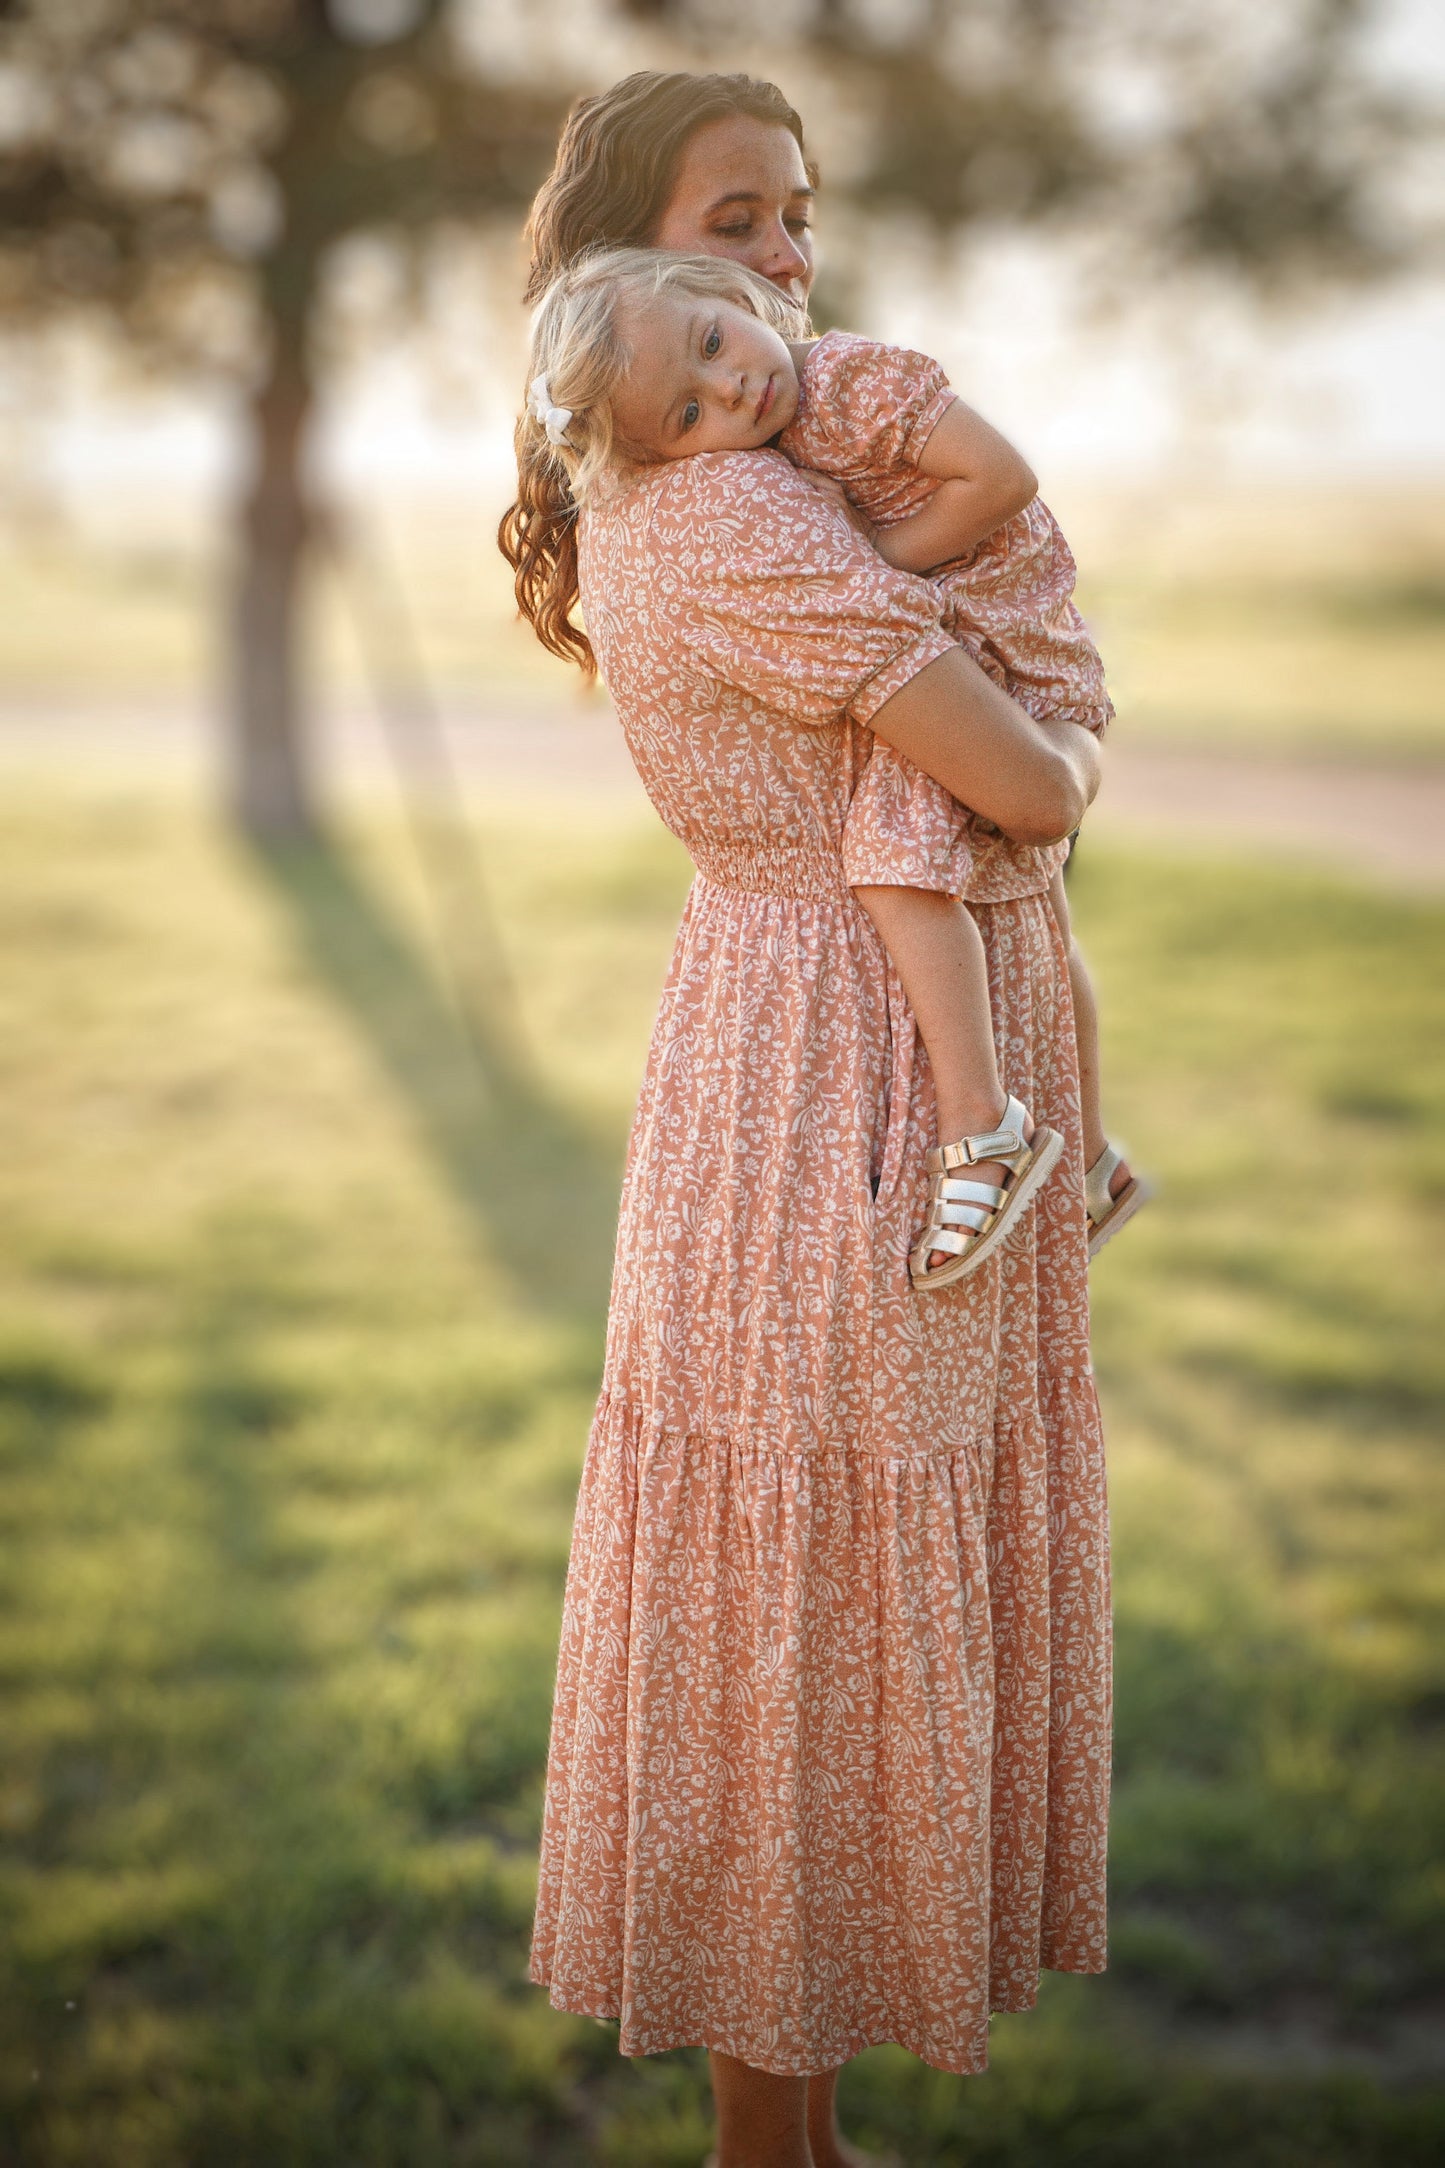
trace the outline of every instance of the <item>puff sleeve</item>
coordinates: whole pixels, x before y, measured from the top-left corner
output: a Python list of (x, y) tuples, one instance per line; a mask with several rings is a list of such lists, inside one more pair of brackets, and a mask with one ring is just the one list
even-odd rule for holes
[(866, 725), (888, 699), (929, 664), (958, 644), (942, 623), (944, 599), (933, 582), (890, 568), (851, 528), (843, 515), (779, 453), (766, 451), (706, 454), (676, 462), (657, 487), (651, 514), (650, 557), (669, 631), (692, 665), (766, 709), (799, 725), (822, 726), (845, 719)]
[(836, 331), (824, 336), (804, 366), (799, 412), (779, 441), (788, 458), (842, 480), (913, 473), (934, 426), (957, 397), (941, 365), (925, 354)]

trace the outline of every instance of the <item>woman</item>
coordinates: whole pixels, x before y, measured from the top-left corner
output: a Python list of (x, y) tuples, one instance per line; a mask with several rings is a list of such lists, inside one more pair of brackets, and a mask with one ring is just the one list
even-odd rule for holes
[[(1046, 842), (1075, 825), (1096, 781), (1094, 742), (1075, 726), (1033, 724), (941, 632), (936, 591), (885, 566), (804, 478), (768, 451), (676, 462), (578, 522), (586, 620), (648, 791), (699, 867), (658, 1020), (629, 1152), (603, 1390), (579, 1502), (559, 1670), (533, 1968), (559, 2006), (621, 2020), (624, 2053), (702, 2042), (711, 2050), (722, 2167), (837, 2168), (851, 2160), (832, 2112), (837, 2068), (862, 2045), (895, 2039), (948, 2070), (984, 2067), (988, 2010), (1029, 2008), (1040, 1968), (1101, 1970), (1108, 1755), (1108, 1606), (1102, 1451), (1088, 1357), (1077, 1081), (1064, 949), (1042, 894), (1001, 894), (980, 909), (1005, 1083), (1070, 1144), (1030, 1228), (995, 1265), (920, 1305), (905, 1268), (933, 1124), (931, 1087), (902, 991), (842, 878), (841, 837), (871, 734), (884, 738), (1010, 835)], [(736, 255), (800, 299), (811, 281), (810, 177), (797, 117), (773, 87), (733, 78), (634, 77), (575, 113), (534, 213), (534, 291), (582, 246), (635, 240)], [(559, 647), (557, 603), (576, 591), (577, 524), (533, 494), (503, 524), (527, 612)]]

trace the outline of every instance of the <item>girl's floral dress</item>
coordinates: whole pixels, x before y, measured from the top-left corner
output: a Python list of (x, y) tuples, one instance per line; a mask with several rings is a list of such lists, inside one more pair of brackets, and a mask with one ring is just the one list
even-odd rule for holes
[[(1054, 517), (1038, 497), (963, 557), (930, 575), (941, 587), (944, 625), (1009, 695), (1035, 717), (1073, 720), (1101, 734), (1114, 714), (1097, 649), (1073, 600), (1076, 564)], [(881, 528), (919, 511), (941, 485), (918, 472), (918, 461), (933, 428), (956, 396), (939, 364), (925, 355), (844, 332), (829, 332), (812, 347), (801, 373), (799, 406), (778, 447), (795, 463), (840, 481), (853, 502)], [(868, 763), (850, 816), (846, 864), (853, 885), (910, 886), (961, 895), (971, 903), (996, 902), (1042, 892), (1068, 855), (1066, 842), (1044, 848), (1016, 843), (957, 803), (946, 790), (881, 743)]]

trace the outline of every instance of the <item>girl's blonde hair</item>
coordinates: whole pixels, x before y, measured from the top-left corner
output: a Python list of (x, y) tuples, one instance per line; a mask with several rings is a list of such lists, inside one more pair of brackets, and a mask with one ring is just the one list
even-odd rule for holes
[[(590, 642), (571, 614), (578, 598), (576, 514), (605, 472), (648, 464), (649, 455), (624, 440), (615, 428), (612, 399), (634, 358), (616, 323), (621, 303), (645, 303), (669, 292), (733, 302), (791, 339), (806, 337), (807, 315), (770, 282), (731, 259), (628, 247), (606, 247), (580, 258), (552, 282), (533, 315), (528, 383), (545, 380), (546, 398), (530, 395), (515, 432), (519, 495), (498, 529), (499, 548), (514, 569), (517, 604), (546, 649), (594, 674), (596, 665)], [(556, 418), (566, 410), (565, 429)]]

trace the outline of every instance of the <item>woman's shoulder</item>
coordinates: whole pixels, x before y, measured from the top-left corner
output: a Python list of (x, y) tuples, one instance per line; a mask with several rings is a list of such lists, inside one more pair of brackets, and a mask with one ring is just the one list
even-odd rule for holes
[(759, 586), (771, 592), (792, 581), (811, 585), (862, 549), (831, 502), (779, 452), (763, 449), (704, 453), (651, 468), (627, 489), (586, 507), (578, 524), (579, 577), (584, 615), (596, 627), (600, 653), (619, 633), (640, 649), (676, 643), (695, 634), (698, 613), (727, 618), (757, 599)]
[(705, 555), (714, 535), (732, 552), (742, 545), (785, 551), (815, 532), (826, 534), (836, 517), (829, 504), (780, 451), (764, 448), (703, 453), (665, 464), (645, 480), (639, 502), (652, 537), (666, 548), (682, 538)]
[(770, 487), (785, 486), (795, 471), (781, 454), (767, 445), (749, 450), (717, 450), (653, 464), (591, 492), (582, 517), (595, 525), (617, 517), (653, 516), (660, 508), (685, 507), (694, 502), (713, 502), (723, 492), (766, 493)]
[(755, 448), (704, 452), (669, 462), (652, 471), (655, 504), (716, 500), (720, 495), (767, 496), (791, 493), (799, 487), (799, 477), (789, 461), (769, 444)]

